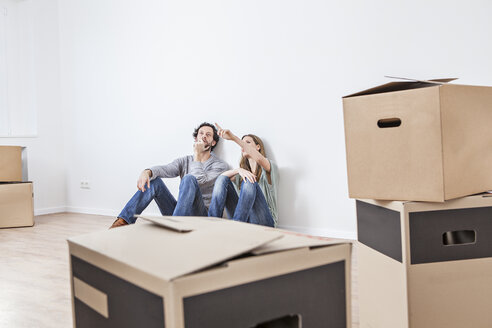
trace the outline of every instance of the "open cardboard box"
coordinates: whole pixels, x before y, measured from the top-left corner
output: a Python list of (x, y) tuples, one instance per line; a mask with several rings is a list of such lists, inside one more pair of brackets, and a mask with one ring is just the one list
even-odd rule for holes
[(362, 198), (388, 200), (403, 200), (440, 202), (486, 191), (492, 189), (492, 175), (489, 170), (492, 159), (492, 87), (447, 84), (451, 79), (428, 81), (411, 81), (393, 82), (343, 97), (349, 196), (353, 198)]
[(469, 327), (478, 328), (492, 327), (492, 228), (492, 194), (480, 194), (440, 203), (357, 200), (358, 245), (357, 243), (359, 312), (361, 328), (434, 328), (438, 327), (455, 328)]
[(306, 236), (266, 227), (216, 218), (196, 217), (156, 217), (141, 216), (153, 223), (137, 224), (75, 237), (68, 240), (70, 256), (74, 327), (173, 327), (177, 328), (264, 327), (351, 327), (350, 302), (350, 261), (351, 245), (348, 241)]

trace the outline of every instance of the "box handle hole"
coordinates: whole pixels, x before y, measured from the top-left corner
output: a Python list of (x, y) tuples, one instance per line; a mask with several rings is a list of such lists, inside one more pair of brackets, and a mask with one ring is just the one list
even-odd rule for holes
[(385, 119), (379, 119), (377, 123), (379, 128), (388, 128), (399, 127), (401, 124), (401, 119), (397, 118), (387, 118)]
[(457, 231), (448, 231), (444, 233), (442, 237), (443, 241), (443, 245), (448, 246), (461, 245), (468, 244), (472, 244), (476, 243), (476, 232), (473, 230), (459, 230)]
[(250, 328), (300, 328), (301, 326), (301, 319), (300, 315), (288, 315), (282, 317), (258, 324)]

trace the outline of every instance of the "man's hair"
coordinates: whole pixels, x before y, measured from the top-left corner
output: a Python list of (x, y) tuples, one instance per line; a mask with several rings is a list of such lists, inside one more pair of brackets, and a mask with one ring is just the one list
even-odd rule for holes
[(199, 129), (205, 126), (211, 127), (213, 130), (213, 140), (217, 143), (213, 146), (211, 146), (211, 150), (212, 152), (219, 142), (219, 137), (218, 132), (215, 126), (214, 125), (207, 122), (203, 122), (196, 128), (195, 129), (193, 133), (193, 137), (194, 139), (197, 138)]

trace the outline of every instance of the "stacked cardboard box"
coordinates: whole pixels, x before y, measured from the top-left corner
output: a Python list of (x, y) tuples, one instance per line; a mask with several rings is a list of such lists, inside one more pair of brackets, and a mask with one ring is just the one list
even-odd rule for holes
[(350, 260), (351, 246), (347, 241), (320, 239), (266, 227), (216, 218), (192, 217), (143, 217), (153, 223), (137, 224), (80, 236), (69, 239), (74, 326), (79, 328), (88, 327), (158, 327), (190, 328), (251, 327), (322, 327), (351, 328), (350, 302)]
[(492, 176), (490, 169), (492, 155), (492, 88), (451, 84), (447, 84), (448, 80), (393, 82), (343, 97), (349, 191), (350, 197), (357, 199), (360, 328), (490, 327), (492, 321), (492, 196), (483, 192), (492, 189)]
[(27, 182), (27, 166), (23, 156), (25, 148), (16, 146), (0, 146), (0, 228), (5, 228), (29, 226), (34, 226), (33, 203), (33, 191), (32, 182)]

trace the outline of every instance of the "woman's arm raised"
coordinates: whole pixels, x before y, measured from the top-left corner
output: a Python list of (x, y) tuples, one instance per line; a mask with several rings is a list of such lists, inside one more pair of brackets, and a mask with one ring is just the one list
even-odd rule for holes
[(246, 153), (250, 155), (252, 159), (256, 161), (265, 171), (270, 172), (271, 169), (269, 160), (262, 155), (256, 148), (254, 144), (249, 144), (232, 133), (230, 130), (221, 128), (216, 122), (215, 124), (218, 129), (218, 135), (224, 139), (233, 141), (241, 147)]

